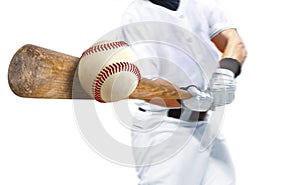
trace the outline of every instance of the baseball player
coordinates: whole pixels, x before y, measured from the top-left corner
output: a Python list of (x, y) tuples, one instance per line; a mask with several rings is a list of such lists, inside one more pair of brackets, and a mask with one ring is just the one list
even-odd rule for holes
[[(210, 124), (210, 112), (213, 112), (215, 107), (222, 106), (229, 104), (233, 101), (236, 87), (235, 79), (241, 72), (241, 68), (246, 56), (246, 50), (242, 40), (237, 31), (235, 26), (225, 13), (221, 5), (215, 0), (134, 0), (125, 12), (123, 21), (124, 25), (135, 25), (125, 28), (123, 32), (125, 41), (130, 43), (140, 59), (139, 67), (143, 76), (157, 81), (161, 83), (170, 83), (187, 90), (193, 94), (193, 98), (181, 102), (182, 108), (168, 108), (161, 106), (156, 106), (146, 101), (136, 101), (138, 111), (133, 120), (132, 138), (133, 150), (140, 185), (231, 185), (235, 184), (234, 168), (223, 139), (219, 134), (204, 150), (201, 144), (206, 126)], [(209, 112), (201, 106), (203, 97), (207, 100), (213, 100)], [(204, 97), (203, 92), (209, 88), (209, 96)]]

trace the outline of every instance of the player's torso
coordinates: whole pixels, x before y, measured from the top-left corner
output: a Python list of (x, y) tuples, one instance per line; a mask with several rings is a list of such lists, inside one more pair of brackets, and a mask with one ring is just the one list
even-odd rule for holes
[[(155, 55), (165, 60), (158, 61), (160, 76), (180, 86), (184, 86), (194, 84), (203, 88), (205, 79), (210, 78), (206, 75), (203, 75), (204, 68), (214, 68), (218, 57), (217, 53), (209, 38), (209, 25), (205, 14), (205, 10), (202, 11), (201, 0), (181, 0), (180, 5), (177, 11), (172, 11), (160, 6), (154, 4), (149, 1), (141, 0), (137, 0), (130, 5), (126, 12), (131, 14), (129, 22), (140, 22), (147, 27), (151, 23), (146, 23), (150, 21), (153, 26), (149, 28), (145, 34), (142, 34), (142, 40), (147, 40), (147, 37), (152, 38), (156, 38), (154, 43), (147, 43), (150, 45), (152, 44), (155, 49)], [(140, 31), (142, 29), (136, 29)]]

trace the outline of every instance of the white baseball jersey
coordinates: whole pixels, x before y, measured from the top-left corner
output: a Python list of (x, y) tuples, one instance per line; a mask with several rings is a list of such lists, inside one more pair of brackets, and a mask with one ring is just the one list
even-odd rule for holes
[[(143, 77), (151, 78), (156, 77), (165, 79), (179, 86), (195, 85), (205, 90), (209, 78), (218, 66), (219, 54), (211, 40), (215, 36), (222, 31), (234, 27), (230, 20), (226, 17), (222, 8), (215, 0), (180, 0), (178, 11), (172, 11), (166, 8), (154, 4), (147, 0), (135, 0), (128, 8), (123, 16), (122, 39), (128, 42), (140, 59), (138, 65)], [(208, 121), (191, 122), (171, 118), (166, 116), (168, 111), (164, 108), (157, 110), (152, 107), (148, 108), (149, 103), (141, 102), (136, 104), (147, 111), (138, 111), (133, 120), (134, 129), (132, 129), (132, 143), (134, 147), (133, 153), (135, 158), (140, 185), (180, 185), (184, 184), (193, 185), (233, 185), (235, 180), (233, 166), (222, 138), (217, 137), (206, 150), (202, 151), (200, 146), (207, 129)], [(185, 143), (181, 149), (181, 142)], [(178, 153), (172, 153), (178, 149)], [(189, 112), (185, 110), (183, 114)]]
[(139, 67), (144, 77), (156, 77), (163, 78), (179, 86), (187, 86), (193, 84), (202, 89), (206, 87), (206, 83), (217, 66), (219, 59), (219, 54), (210, 39), (222, 31), (226, 29), (235, 27), (231, 21), (226, 16), (220, 4), (214, 0), (181, 0), (177, 11), (172, 11), (166, 8), (154, 4), (147, 0), (135, 0), (128, 8), (124, 14), (123, 19), (123, 24), (141, 23), (136, 25), (136, 28), (125, 28), (125, 40), (129, 42), (141, 59), (145, 59)]
[[(125, 11), (123, 15), (122, 25), (124, 25), (122, 29), (122, 36), (121, 40), (128, 42), (138, 56), (139, 60), (136, 64), (140, 69), (142, 77), (149, 78), (159, 78), (164, 79), (180, 87), (185, 87), (190, 85), (194, 85), (203, 90), (207, 88), (209, 80), (214, 71), (218, 67), (219, 53), (214, 45), (210, 40), (224, 29), (235, 28), (231, 20), (227, 18), (221, 5), (216, 0), (181, 0), (177, 11), (173, 11), (153, 3), (147, 0), (134, 0)], [(147, 109), (148, 104), (142, 104), (145, 102), (136, 101), (137, 104)], [(156, 107), (151, 105), (153, 110)]]

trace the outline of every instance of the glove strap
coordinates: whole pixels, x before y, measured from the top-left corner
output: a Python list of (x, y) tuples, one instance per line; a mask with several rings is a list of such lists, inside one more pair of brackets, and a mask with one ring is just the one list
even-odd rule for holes
[(224, 58), (218, 63), (220, 64), (220, 68), (228, 69), (229, 70), (233, 72), (235, 76), (234, 75), (235, 79), (239, 74), (240, 76), (241, 70), (241, 65), (239, 61), (235, 59), (231, 58)]

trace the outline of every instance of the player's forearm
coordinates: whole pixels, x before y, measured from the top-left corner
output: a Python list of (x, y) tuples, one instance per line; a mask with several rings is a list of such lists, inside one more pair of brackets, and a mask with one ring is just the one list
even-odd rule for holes
[(247, 56), (247, 52), (245, 46), (243, 42), (240, 38), (234, 38), (228, 41), (226, 46), (223, 52), (222, 57), (223, 58), (233, 58), (237, 60), (242, 64), (243, 64)]
[(212, 40), (216, 46), (222, 53), (222, 58), (232, 58), (237, 60), (242, 64), (243, 64), (247, 56), (247, 51), (243, 42), (241, 38), (235, 29), (230, 29), (222, 32), (213, 38)]

